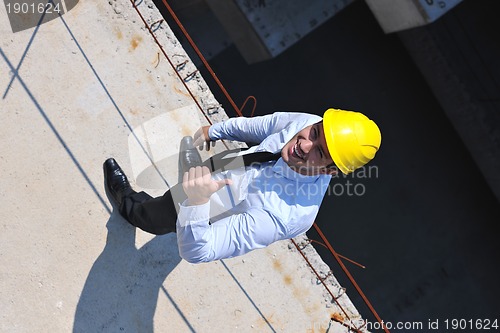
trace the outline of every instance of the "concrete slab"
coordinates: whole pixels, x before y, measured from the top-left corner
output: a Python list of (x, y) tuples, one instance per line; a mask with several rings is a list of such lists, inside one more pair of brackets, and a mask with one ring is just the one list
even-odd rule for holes
[(309, 0), (306, 5), (300, 1), (246, 1), (240, 0), (224, 1), (206, 0), (208, 4), (231, 38), (247, 62), (253, 63), (269, 59), (277, 56), (286, 50), (312, 31), (350, 4), (353, 0)]
[(385, 0), (367, 0), (366, 2), (381, 26), (385, 33), (389, 33), (413, 28), (434, 22), (436, 20), (445, 14), (461, 2), (463, 0), (443, 0), (439, 1), (419, 0), (406, 0), (397, 2)]
[[(208, 122), (155, 44), (132, 7), (123, 3), (82, 1), (67, 14), (33, 29), (12, 33), (6, 19), (0, 20), (0, 87), (3, 97), (0, 103), (0, 168), (4, 174), (0, 181), (0, 332), (214, 332), (243, 331), (299, 332), (325, 330), (330, 326), (330, 332), (346, 332), (346, 328), (335, 322), (329, 323), (331, 316), (340, 312), (299, 254), (287, 241), (239, 258), (195, 266), (181, 260), (178, 254), (175, 235), (153, 236), (134, 229), (118, 216), (106, 197), (103, 185), (102, 163), (108, 156), (114, 156), (130, 176), (133, 185), (137, 190), (145, 189), (153, 195), (160, 194), (176, 182), (177, 168), (170, 158), (182, 136), (191, 133), (200, 125)], [(186, 77), (196, 69), (167, 26), (162, 24), (156, 33), (175, 63), (187, 62), (180, 74)], [(197, 74), (187, 83), (204, 109), (218, 105), (202, 78)], [(310, 245), (304, 251), (322, 275), (330, 271)], [(160, 16), (150, 1), (143, 1), (139, 7), (149, 22), (156, 22)], [(352, 318), (359, 321), (360, 316), (345, 293), (339, 300)], [(161, 166), (161, 183), (146, 172), (153, 161)], [(337, 295), (343, 292), (333, 276), (326, 281)], [(226, 117), (221, 109), (210, 117), (210, 121), (220, 121)], [(6, 17), (5, 7), (0, 7), (0, 16)]]

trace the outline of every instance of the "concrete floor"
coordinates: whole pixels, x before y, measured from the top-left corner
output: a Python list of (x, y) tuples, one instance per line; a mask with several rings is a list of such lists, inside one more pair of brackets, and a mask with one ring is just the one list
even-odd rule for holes
[[(106, 196), (103, 185), (102, 162), (113, 155), (128, 175), (135, 189), (158, 195), (178, 181), (176, 155), (180, 139), (208, 122), (156, 46), (132, 7), (117, 1), (103, 2), (82, 1), (68, 13), (38, 27), (14, 33), (10, 30), (4, 6), (0, 6), (0, 85), (2, 93), (0, 104), (0, 169), (3, 175), (0, 182), (0, 332), (288, 332), (327, 329), (331, 332), (347, 332), (346, 328), (330, 321), (331, 316), (340, 312), (300, 255), (289, 242), (282, 242), (239, 258), (192, 266), (179, 258), (175, 235), (153, 236), (131, 227), (117, 214)], [(156, 33), (176, 64), (189, 60), (180, 74), (185, 78), (196, 69), (167, 26), (163, 25)], [(218, 104), (200, 75), (196, 73), (187, 83), (205, 110)], [(326, 275), (329, 269), (310, 245), (305, 252), (321, 274)], [(139, 7), (150, 24), (161, 18), (150, 1), (146, 0)], [(345, 292), (338, 300), (354, 319), (361, 319)], [(152, 180), (147, 174), (152, 162), (161, 165), (160, 176)], [(337, 295), (342, 291), (332, 276), (326, 281)], [(208, 119), (213, 122), (227, 117), (221, 109)]]
[[(132, 159), (128, 139), (133, 128), (152, 129), (166, 119), (148, 123), (167, 110), (170, 117), (179, 119), (177, 112), (196, 109), (163, 60), (157, 67), (157, 51), (139, 22), (115, 2), (96, 5), (83, 1), (61, 20), (55, 20), (35, 30), (12, 34), (5, 19), (0, 26), (1, 42), (0, 81), (2, 89), (0, 166), (5, 176), (0, 180), (1, 231), (0, 236), (0, 332), (130, 331), (185, 332), (228, 331), (303, 331), (321, 327), (325, 332), (331, 308), (325, 308), (325, 294), (303, 262), (283, 244), (241, 259), (194, 267), (179, 260), (173, 235), (152, 238), (130, 228), (112, 212), (102, 186), (101, 162), (108, 156), (116, 156), (130, 175), (141, 175), (144, 159)], [(357, 1), (276, 59), (248, 67), (232, 46), (210, 62), (238, 105), (250, 94), (258, 98), (257, 115), (280, 110), (306, 111), (321, 114), (325, 108), (332, 106), (362, 111), (378, 121), (383, 132), (382, 149), (374, 162), (379, 174), (370, 178), (339, 179), (331, 185), (361, 184), (365, 190), (362, 196), (335, 195), (327, 198), (317, 220), (338, 252), (367, 265), (367, 270), (349, 267), (384, 321), (430, 321), (450, 319), (498, 319), (499, 273), (495, 266), (500, 260), (498, 239), (499, 206), (397, 35), (384, 35), (363, 1)], [(318, 247), (363, 316), (373, 320), (332, 259)], [(187, 129), (182, 121), (172, 128), (178, 140)], [(21, 77), (6, 89), (19, 63)], [(176, 182), (176, 170), (165, 172), (167, 182)], [(209, 103), (226, 102), (215, 87), (217, 101), (203, 97)], [(148, 189), (160, 193), (164, 188)]]
[[(475, 164), (401, 42), (395, 34), (384, 35), (365, 3), (357, 1), (275, 59), (257, 64), (247, 65), (234, 47), (230, 47), (209, 62), (237, 103), (241, 104), (248, 95), (254, 95), (258, 101), (256, 115), (286, 110), (310, 112), (320, 114), (329, 106), (363, 111), (379, 123), (383, 134), (381, 150), (374, 161), (379, 173), (370, 178), (338, 179), (331, 185), (362, 184), (365, 190), (363, 196), (335, 195), (326, 199), (317, 221), (338, 252), (367, 265), (366, 271), (349, 265), (360, 285), (385, 321), (424, 322), (439, 320), (442, 326), (445, 319), (498, 319), (500, 288), (500, 271), (496, 266), (500, 258), (498, 238), (500, 207)], [(317, 246), (319, 251), (348, 289), (353, 290), (327, 252)], [(355, 303), (365, 317), (372, 318), (361, 300), (356, 298)], [(211, 80), (207, 79), (218, 99), (226, 103)], [(495, 31), (483, 31), (491, 36)]]

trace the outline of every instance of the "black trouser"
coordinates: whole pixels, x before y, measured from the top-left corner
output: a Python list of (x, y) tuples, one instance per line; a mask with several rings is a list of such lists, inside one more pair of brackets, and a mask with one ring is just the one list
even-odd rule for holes
[(131, 224), (145, 231), (153, 234), (160, 235), (172, 232), (176, 232), (176, 228), (177, 212), (176, 205), (183, 202), (187, 197), (184, 192), (181, 184), (176, 184), (162, 196), (154, 198), (144, 192), (134, 192), (124, 197), (119, 209), (120, 214)]
[[(178, 204), (183, 202), (187, 197), (182, 187), (181, 182), (168, 190), (163, 196), (155, 198), (144, 192), (134, 192), (124, 197), (119, 209), (120, 214), (131, 224), (145, 231), (153, 234), (160, 235), (172, 232), (176, 232), (176, 224), (178, 209)], [(229, 162), (222, 163), (220, 158), (229, 153), (240, 151), (242, 149), (235, 149), (217, 154), (202, 164), (213, 170), (219, 169)]]

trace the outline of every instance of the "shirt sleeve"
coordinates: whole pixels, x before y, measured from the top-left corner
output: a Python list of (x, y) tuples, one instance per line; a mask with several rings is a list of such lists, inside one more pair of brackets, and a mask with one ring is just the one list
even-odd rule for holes
[(191, 263), (207, 262), (242, 255), (254, 249), (263, 248), (276, 241), (283, 238), (284, 234), (280, 224), (272, 214), (262, 209), (253, 208), (244, 213), (232, 215), (210, 224), (209, 219), (209, 203), (198, 206), (187, 206), (181, 205), (177, 222), (177, 237), (180, 256), (187, 261)]
[(250, 118), (242, 117), (231, 118), (223, 122), (213, 124), (209, 129), (209, 137), (213, 140), (217, 140), (219, 139), (246, 142), (260, 143), (261, 142), (270, 135), (280, 131), (289, 123), (289, 117), (287, 113), (278, 112), (268, 115)]

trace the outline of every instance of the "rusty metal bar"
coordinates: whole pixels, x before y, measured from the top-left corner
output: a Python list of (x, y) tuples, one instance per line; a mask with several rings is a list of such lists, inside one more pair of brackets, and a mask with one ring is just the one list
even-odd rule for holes
[[(337, 253), (339, 257), (361, 268), (366, 269), (366, 266), (363, 265), (353, 260), (338, 253)], [(328, 249), (328, 247), (323, 243), (313, 239), (308, 239), (309, 243), (316, 243), (323, 246), (324, 247)]]
[(384, 323), (378, 314), (357, 283), (347, 268), (344, 264), (339, 256), (328, 241), (319, 227), (315, 222), (313, 225), (323, 241), (326, 245), (344, 272), (359, 294), (376, 319), (381, 325), (381, 326), (386, 333), (390, 333), (388, 329), (385, 327)]
[(252, 109), (250, 116), (251, 119), (254, 115), (255, 110), (257, 105), (257, 99), (253, 96), (248, 96), (245, 100), (241, 107), (240, 106), (240, 111), (243, 115), (243, 110), (245, 107), (248, 101), (251, 99), (254, 101), (254, 105)]
[(189, 34), (180, 21), (175, 13), (166, 0), (161, 0), (178, 26), (179, 27), (191, 46), (198, 56), (203, 63), (205, 67), (209, 72), (216, 82), (219, 87), (226, 97), (235, 111), (239, 116), (242, 116), (240, 109), (238, 108), (233, 100), (225, 88), (220, 81), (211, 67), (194, 42)]

